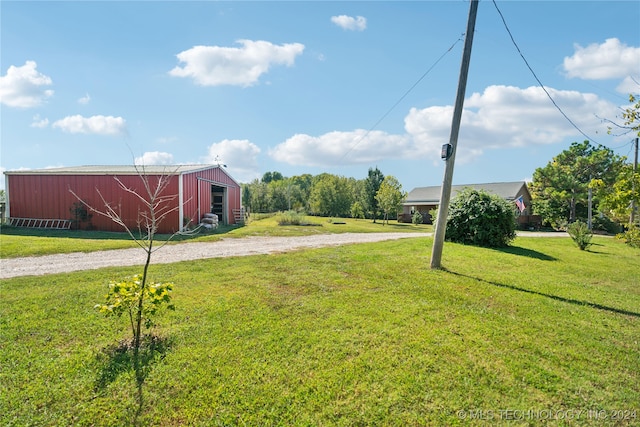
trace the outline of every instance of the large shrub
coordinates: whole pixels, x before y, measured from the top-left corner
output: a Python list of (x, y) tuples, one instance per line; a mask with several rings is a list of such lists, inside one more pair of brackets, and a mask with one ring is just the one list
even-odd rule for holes
[(487, 247), (506, 247), (515, 237), (516, 222), (514, 208), (512, 204), (498, 196), (484, 191), (479, 191), (469, 188), (465, 188), (457, 194), (451, 203), (447, 222), (446, 239), (455, 242)]

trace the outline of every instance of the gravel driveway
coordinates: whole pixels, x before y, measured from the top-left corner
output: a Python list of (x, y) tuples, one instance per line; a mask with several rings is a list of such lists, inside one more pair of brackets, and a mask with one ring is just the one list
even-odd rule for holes
[[(276, 253), (290, 251), (303, 248), (313, 248), (358, 243), (375, 242), (405, 238), (424, 237), (430, 236), (432, 233), (347, 233), (343, 234), (325, 234), (296, 237), (261, 237), (229, 238), (214, 242), (198, 242), (167, 245), (153, 254), (152, 263), (162, 264), (199, 259)], [(145, 260), (145, 252), (139, 248), (103, 251), (99, 252), (59, 254), (34, 257), (0, 259), (0, 279), (32, 275), (40, 275), (96, 269), (104, 267), (143, 265)]]

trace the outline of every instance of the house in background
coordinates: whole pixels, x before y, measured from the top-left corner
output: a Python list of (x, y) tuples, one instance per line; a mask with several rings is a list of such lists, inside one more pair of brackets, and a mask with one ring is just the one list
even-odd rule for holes
[[(162, 195), (167, 197), (167, 208), (172, 210), (160, 225), (158, 233), (173, 233), (181, 230), (187, 225), (199, 224), (206, 213), (216, 213), (221, 224), (233, 224), (243, 221), (240, 185), (219, 165), (201, 165), (149, 166), (85, 166), (30, 170), (5, 171), (6, 213), (9, 223), (16, 226), (51, 228), (70, 228), (80, 198), (88, 205), (103, 212), (106, 202), (120, 210), (121, 217), (130, 228), (137, 229), (140, 210), (147, 210), (135, 194), (122, 188), (120, 183), (146, 198), (142, 175), (153, 185), (161, 178), (167, 179), (167, 185)], [(106, 231), (123, 231), (122, 227), (105, 217), (94, 213), (89, 223), (92, 229)]]
[[(455, 198), (458, 192), (465, 188), (471, 188), (478, 191), (482, 190), (491, 193), (495, 194), (508, 201), (514, 202), (514, 206), (519, 224), (524, 227), (539, 227), (539, 217), (531, 215), (531, 196), (527, 186), (526, 182), (522, 181), (516, 182), (508, 182), (477, 184), (459, 185), (452, 186), (451, 195), (451, 199)], [(440, 202), (441, 190), (441, 186), (430, 186), (428, 187), (419, 187), (415, 188), (408, 194), (403, 206), (403, 211), (401, 217), (401, 222), (411, 222), (411, 217), (414, 212), (420, 212), (423, 218), (423, 223), (431, 224), (432, 222), (430, 211), (439, 207)], [(522, 201), (522, 206), (516, 206)]]

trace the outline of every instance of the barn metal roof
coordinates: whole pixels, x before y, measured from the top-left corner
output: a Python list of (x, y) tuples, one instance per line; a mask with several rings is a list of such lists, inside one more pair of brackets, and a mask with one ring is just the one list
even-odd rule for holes
[[(479, 184), (453, 185), (451, 191), (452, 198), (461, 190), (468, 187), (478, 191), (483, 190), (487, 192), (495, 194), (507, 200), (514, 200), (520, 194), (524, 193), (528, 195), (528, 190), (525, 181), (519, 181), (517, 182), (504, 182)], [(436, 205), (440, 203), (441, 186), (430, 186), (428, 187), (419, 187), (415, 188), (408, 194), (404, 204), (406, 205), (419, 204), (431, 204)], [(520, 191), (524, 188), (524, 192)]]
[(38, 169), (32, 169), (5, 171), (5, 175), (72, 175), (136, 175), (140, 174), (161, 175), (176, 175), (214, 168), (220, 167), (220, 165), (206, 164), (194, 164), (192, 165), (150, 165), (146, 166), (138, 165), (97, 165), (66, 167)]

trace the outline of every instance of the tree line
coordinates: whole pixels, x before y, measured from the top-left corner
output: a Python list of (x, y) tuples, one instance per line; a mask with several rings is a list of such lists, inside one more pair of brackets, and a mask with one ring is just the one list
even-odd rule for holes
[[(637, 157), (632, 163), (624, 156), (616, 155), (611, 149), (599, 144), (594, 145), (587, 140), (581, 143), (575, 142), (567, 149), (556, 156), (545, 166), (535, 170), (530, 188), (533, 200), (533, 213), (540, 215), (546, 224), (556, 228), (562, 228), (577, 221), (588, 222), (591, 210), (591, 227), (610, 232), (619, 232), (620, 228), (637, 229), (639, 217), (636, 212), (640, 201), (640, 173), (637, 169)], [(624, 135), (633, 135), (636, 139), (636, 151), (640, 132), (640, 98), (633, 94), (629, 96), (630, 106), (623, 110), (620, 123), (609, 120), (609, 134)]]
[(326, 173), (317, 175), (305, 174), (285, 178), (279, 171), (266, 172), (262, 177), (242, 186), (242, 197), (244, 206), (252, 213), (268, 213), (293, 210), (306, 212), (311, 215), (334, 217), (368, 218), (373, 220), (393, 218), (400, 209), (406, 195), (397, 179), (390, 175), (386, 176), (376, 167), (369, 169), (366, 179), (358, 179)]
[(594, 228), (613, 232), (622, 225), (634, 222), (632, 218), (633, 201), (639, 200), (640, 186), (640, 174), (633, 170), (633, 165), (628, 162), (626, 157), (617, 155), (610, 149), (601, 145), (593, 145), (588, 141), (572, 143), (570, 147), (553, 158), (546, 166), (536, 169), (533, 175), (533, 181), (530, 185), (534, 213), (540, 215), (546, 224), (555, 228), (563, 228), (568, 224), (578, 221), (588, 222), (590, 207), (592, 212), (592, 224)]
[[(570, 147), (556, 156), (545, 166), (536, 169), (529, 187), (532, 195), (533, 213), (541, 216), (545, 225), (559, 229), (577, 221), (588, 222), (590, 205), (592, 213), (591, 224), (593, 228), (615, 233), (630, 221), (633, 205), (637, 206), (640, 199), (640, 175), (626, 157), (617, 155), (610, 148), (585, 141), (572, 143)], [(242, 186), (243, 205), (252, 213), (269, 213), (292, 210), (318, 216), (365, 218), (373, 219), (392, 218), (400, 211), (406, 195), (397, 179), (391, 175), (386, 176), (377, 168), (369, 168), (367, 178), (359, 179), (324, 173), (318, 175), (304, 174), (286, 178), (279, 172), (266, 172), (262, 177)]]

